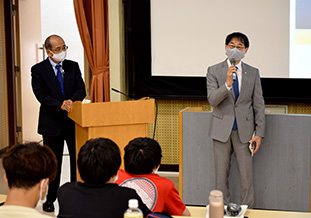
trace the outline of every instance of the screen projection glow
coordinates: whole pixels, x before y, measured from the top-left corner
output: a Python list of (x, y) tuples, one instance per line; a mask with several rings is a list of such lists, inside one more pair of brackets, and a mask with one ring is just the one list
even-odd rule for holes
[(311, 12), (310, 14), (311, 8), (311, 0), (292, 0), (290, 3), (290, 12), (291, 16), (290, 25), (291, 29), (290, 36), (290, 78), (311, 78), (311, 70), (310, 66), (311, 56)]
[(225, 37), (230, 33), (238, 31), (246, 34), (250, 41), (250, 47), (243, 61), (255, 67), (259, 68), (261, 77), (282, 78), (311, 78), (311, 70), (307, 65), (311, 58), (310, 50), (311, 42), (311, 13), (311, 4), (309, 0), (263, 0), (259, 1), (251, 0), (238, 0), (234, 1), (228, 0), (209, 1), (203, 0), (151, 0), (151, 30), (152, 76), (167, 76), (200, 77), (205, 76), (207, 67), (225, 60)]

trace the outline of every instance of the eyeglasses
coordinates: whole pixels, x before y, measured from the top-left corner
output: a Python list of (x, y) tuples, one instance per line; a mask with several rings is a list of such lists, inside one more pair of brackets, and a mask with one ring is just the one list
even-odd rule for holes
[(62, 51), (66, 51), (68, 48), (69, 47), (65, 45), (62, 47), (57, 47), (57, 48), (53, 50), (51, 48), (51, 51), (59, 52)]
[(237, 49), (241, 50), (241, 51), (245, 49), (245, 47), (243, 46), (236, 46), (232, 44), (230, 44), (227, 46), (231, 49), (237, 48)]
[(237, 46), (230, 44), (227, 46), (231, 49), (232, 49), (236, 48), (240, 50), (244, 50), (246, 48), (243, 46)]

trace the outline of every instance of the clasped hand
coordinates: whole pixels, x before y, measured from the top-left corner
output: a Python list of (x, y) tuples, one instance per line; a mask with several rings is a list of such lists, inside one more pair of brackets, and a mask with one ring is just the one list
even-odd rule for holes
[(61, 105), (61, 109), (66, 111), (69, 112), (71, 111), (71, 104), (73, 103), (70, 99), (68, 100), (63, 101), (63, 104)]

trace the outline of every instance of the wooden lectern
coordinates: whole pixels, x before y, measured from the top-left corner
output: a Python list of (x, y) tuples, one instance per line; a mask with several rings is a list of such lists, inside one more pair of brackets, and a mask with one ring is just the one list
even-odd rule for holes
[[(119, 146), (121, 154), (122, 160), (121, 168), (124, 168), (123, 160), (124, 148), (129, 141), (137, 137), (148, 137), (148, 123), (153, 123), (155, 118), (155, 99), (144, 99), (132, 101), (112, 102), (103, 102), (84, 104), (79, 101), (73, 102), (71, 112), (67, 115), (75, 122), (76, 140), (76, 155), (78, 155), (79, 150), (86, 141), (93, 138), (103, 137), (111, 139)], [(78, 171), (77, 172), (77, 176), (78, 180), (81, 180)]]

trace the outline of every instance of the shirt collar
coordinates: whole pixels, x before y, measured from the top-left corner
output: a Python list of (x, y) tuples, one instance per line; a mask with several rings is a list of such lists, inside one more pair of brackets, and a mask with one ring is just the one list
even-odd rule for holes
[[(237, 68), (241, 70), (242, 69), (241, 65), (242, 61), (241, 61), (235, 66), (239, 67)], [(231, 61), (230, 63), (229, 58), (227, 58), (227, 63), (229, 68), (231, 65)]]
[(55, 65), (60, 65), (62, 67), (63, 62), (61, 62), (58, 64), (56, 64), (54, 61), (53, 62), (49, 56), (48, 58), (53, 68), (54, 68), (57, 66)]

